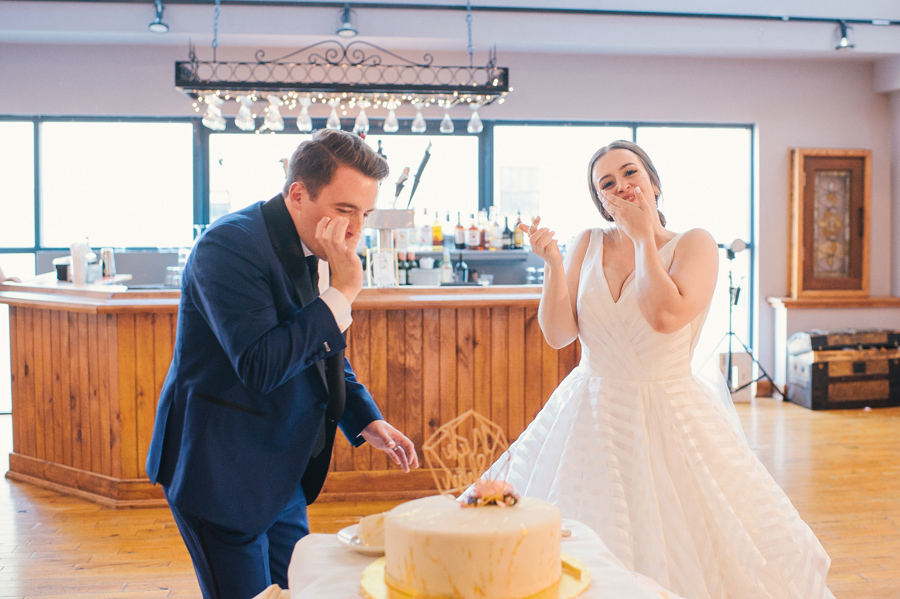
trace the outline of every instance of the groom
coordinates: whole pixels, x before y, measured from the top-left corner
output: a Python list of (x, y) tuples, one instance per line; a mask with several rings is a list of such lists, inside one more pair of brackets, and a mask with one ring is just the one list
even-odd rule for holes
[[(185, 266), (173, 362), (163, 385), (146, 467), (150, 480), (161, 484), (193, 562), (205, 598), (249, 598), (275, 583), (287, 589), (287, 570), (294, 544), (309, 531), (306, 506), (315, 500), (324, 482), (338, 425), (354, 447), (366, 441), (385, 452), (405, 471), (419, 466), (413, 442), (384, 420), (367, 389), (358, 381), (344, 356), (345, 332), (351, 321), (351, 303), (362, 288), (363, 272), (355, 250), (365, 218), (374, 208), (380, 181), (388, 175), (388, 164), (354, 134), (322, 129), (297, 148), (291, 159), (283, 193), (217, 220), (197, 242)], [(331, 277), (328, 287), (319, 294), (317, 259), (327, 260)]]

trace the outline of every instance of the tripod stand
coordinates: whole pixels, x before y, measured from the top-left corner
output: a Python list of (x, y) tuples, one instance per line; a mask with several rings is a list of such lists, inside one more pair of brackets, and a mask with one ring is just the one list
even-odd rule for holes
[[(718, 243), (718, 247), (725, 249), (728, 261), (729, 299), (728, 322), (728, 331), (716, 347), (718, 348), (727, 339), (726, 381), (729, 392), (733, 394), (744, 389), (750, 385), (763, 379), (768, 380), (774, 391), (786, 399), (783, 391), (779, 388), (754, 356), (751, 349), (737, 336), (733, 329), (733, 308), (737, 304), (740, 294), (740, 287), (735, 287), (733, 279), (733, 261), (736, 254), (747, 247), (746, 243), (737, 238), (730, 246)], [(732, 363), (733, 359), (733, 341), (737, 341), (757, 367), (760, 375), (738, 386), (735, 386)]]

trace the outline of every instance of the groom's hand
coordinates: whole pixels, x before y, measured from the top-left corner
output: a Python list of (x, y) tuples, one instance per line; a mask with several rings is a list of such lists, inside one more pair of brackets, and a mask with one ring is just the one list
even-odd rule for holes
[(409, 472), (410, 468), (419, 468), (419, 463), (414, 444), (403, 434), (384, 420), (375, 420), (364, 428), (361, 435), (370, 445), (387, 453), (393, 462), (401, 467), (404, 472)]

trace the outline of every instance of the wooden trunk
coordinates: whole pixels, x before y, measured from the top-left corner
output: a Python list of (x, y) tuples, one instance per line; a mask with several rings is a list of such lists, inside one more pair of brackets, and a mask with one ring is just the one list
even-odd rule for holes
[(849, 349), (810, 351), (788, 355), (788, 368), (787, 397), (792, 402), (814, 410), (825, 409), (900, 406), (900, 349), (892, 348)]

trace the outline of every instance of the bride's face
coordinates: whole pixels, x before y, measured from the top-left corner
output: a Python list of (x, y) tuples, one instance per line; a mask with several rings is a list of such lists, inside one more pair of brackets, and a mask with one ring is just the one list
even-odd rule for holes
[(597, 160), (592, 171), (592, 181), (601, 199), (605, 195), (614, 195), (629, 202), (635, 202), (635, 188), (640, 188), (646, 198), (650, 200), (659, 194), (659, 189), (652, 183), (649, 175), (640, 158), (629, 150), (620, 148), (611, 150)]

